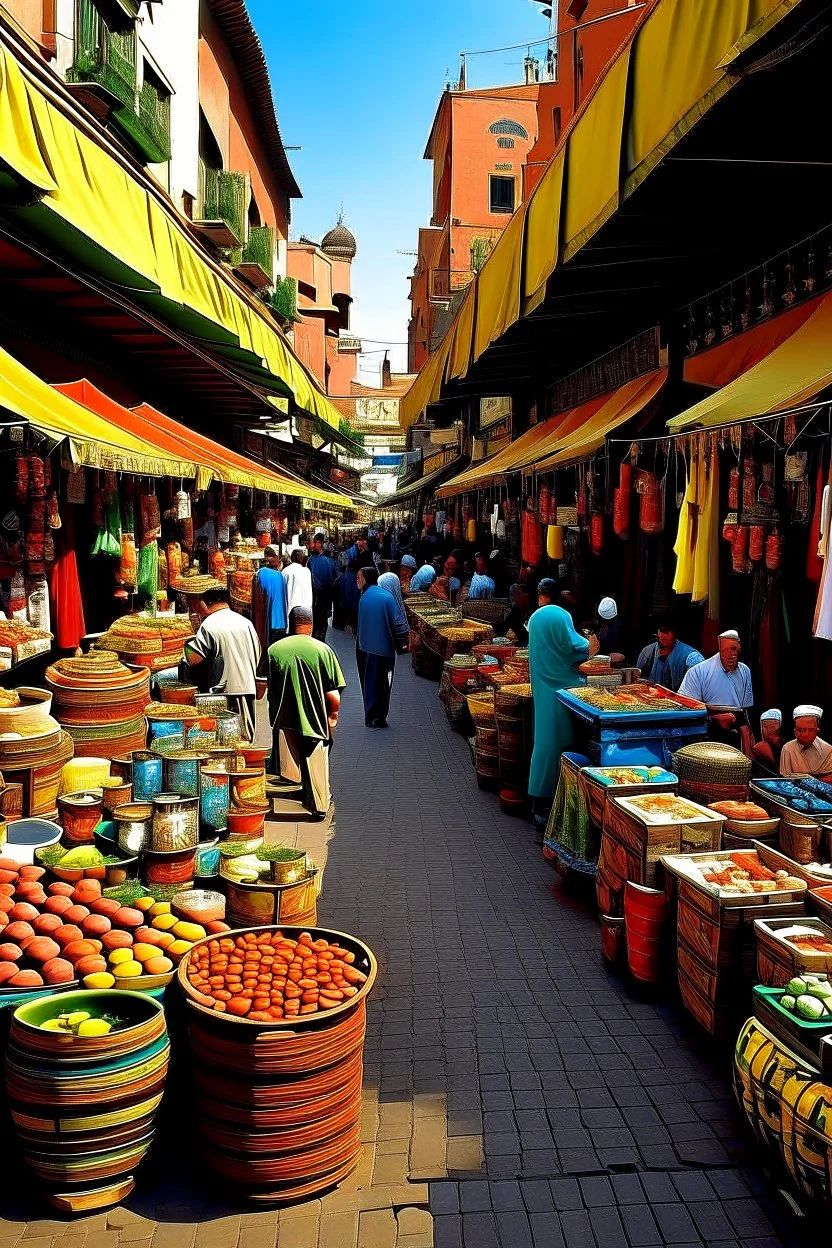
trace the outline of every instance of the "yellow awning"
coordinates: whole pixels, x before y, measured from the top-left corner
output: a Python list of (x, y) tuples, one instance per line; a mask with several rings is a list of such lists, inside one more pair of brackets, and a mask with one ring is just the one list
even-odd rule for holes
[(477, 289), (476, 283), (472, 283), (467, 290), (454, 325), (453, 338), (447, 373), (448, 378), (455, 378), (463, 375), (467, 372), (471, 358)]
[(829, 345), (832, 340), (832, 294), (822, 299), (811, 316), (798, 327), (791, 336), (773, 348), (769, 354), (726, 385), (669, 421), (666, 427), (674, 432), (725, 426), (799, 406), (811, 400), (832, 384), (832, 356)]
[[(701, 0), (659, 0), (642, 16), (631, 41), (615, 59), (567, 129), (560, 146), (530, 198), (517, 211), (475, 280), (476, 293), (462, 305), (441, 345), (429, 359), (399, 409), (402, 428), (411, 425), (428, 405), (440, 399), (444, 381), (465, 376), (473, 361), (521, 315), (529, 315), (544, 299), (546, 283), (560, 263), (568, 262), (616, 209), (619, 199), (628, 195), (738, 78), (730, 69), (737, 54), (752, 44), (797, 5), (800, 0), (724, 0), (704, 5)], [(467, 325), (456, 340), (461, 320), (473, 316), (473, 349), (466, 359)], [(516, 296), (515, 278), (522, 271), (522, 303)], [(630, 122), (624, 130), (629, 107)]]
[(160, 453), (151, 443), (131, 434), (54, 389), (4, 350), (0, 348), (0, 406), (25, 420), (56, 443), (64, 443), (70, 466), (86, 466), (141, 475), (197, 478), (197, 467), (194, 461)]
[(291, 389), (299, 406), (337, 428), (341, 416), (294, 354), (274, 324), (227, 281), (221, 270), (208, 262), (174, 216), (100, 145), (74, 124), (26, 74), (9, 49), (0, 45), (0, 157), (13, 171), (44, 193), (43, 205), (147, 282), (148, 293), (155, 289), (173, 303), (193, 311), (237, 339), (241, 347), (264, 362), (269, 371)]
[(552, 451), (536, 464), (536, 471), (549, 471), (586, 458), (601, 448), (607, 436), (615, 429), (625, 424), (639, 413), (657, 396), (664, 385), (667, 377), (667, 368), (661, 368), (623, 385), (611, 394), (604, 396), (602, 404), (589, 419), (580, 423), (565, 422), (558, 434), (558, 444)]
[(613, 63), (589, 101), (579, 123), (572, 129), (567, 141), (567, 195), (563, 234), (564, 240), (564, 261), (568, 261), (614, 212), (618, 205), (622, 139), (629, 66), (629, 47), (625, 49)]

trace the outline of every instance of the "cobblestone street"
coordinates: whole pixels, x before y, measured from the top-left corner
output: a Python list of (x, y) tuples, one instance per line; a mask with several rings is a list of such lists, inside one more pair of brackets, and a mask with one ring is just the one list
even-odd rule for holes
[(26, 1248), (141, 1248), (397, 1248), (651, 1248), (659, 1244), (767, 1248), (790, 1242), (772, 1214), (730, 1091), (727, 1054), (713, 1055), (687, 1018), (674, 1007), (637, 998), (602, 966), (598, 925), (585, 904), (564, 894), (535, 844), (531, 825), (502, 814), (495, 795), (478, 791), (464, 740), (450, 732), (436, 698), (436, 685), (413, 677), (407, 660), (399, 661), (389, 731), (364, 730), (350, 636), (334, 635), (349, 682), (333, 759), (336, 820), (319, 910), (320, 924), (361, 935), (378, 955), (381, 974), (371, 999), (365, 1070), (364, 1152), (359, 1169), (339, 1190), (320, 1200), (281, 1212), (248, 1213), (190, 1175), (196, 1143), (189, 1134), (186, 1104), (167, 1116), (162, 1145), (126, 1208), (71, 1223), (40, 1219), (36, 1202), (7, 1181), (2, 1192), (0, 1248), (25, 1240)]

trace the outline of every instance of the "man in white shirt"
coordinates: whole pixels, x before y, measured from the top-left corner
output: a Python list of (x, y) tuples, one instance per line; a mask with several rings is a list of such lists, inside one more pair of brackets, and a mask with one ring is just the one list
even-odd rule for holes
[(801, 704), (793, 711), (795, 740), (787, 742), (782, 749), (780, 759), (780, 775), (812, 775), (828, 781), (832, 772), (832, 746), (819, 737), (819, 727), (823, 709), (813, 704)]
[(282, 574), (286, 582), (287, 594), (287, 617), (295, 607), (304, 607), (311, 611), (313, 607), (313, 584), (311, 572), (304, 564), (304, 552), (298, 548), (291, 552), (290, 562), (283, 570)]
[(679, 687), (678, 693), (704, 703), (710, 712), (710, 736), (740, 748), (750, 758), (754, 743), (747, 712), (754, 702), (751, 674), (749, 667), (740, 662), (741, 645), (738, 633), (734, 630), (727, 630), (718, 637), (718, 653), (687, 671)]
[(195, 682), (203, 693), (211, 691), (226, 695), (230, 709), (240, 714), (244, 733), (249, 741), (253, 739), (256, 689), (256, 673), (260, 655), (260, 643), (252, 622), (230, 608), (227, 589), (218, 581), (217, 588), (204, 591), (196, 605), (201, 622), (195, 637), (186, 644), (185, 657), (194, 675)]

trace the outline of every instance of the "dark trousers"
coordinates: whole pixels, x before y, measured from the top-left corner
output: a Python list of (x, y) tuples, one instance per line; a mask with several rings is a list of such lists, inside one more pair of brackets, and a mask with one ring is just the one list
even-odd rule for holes
[(325, 643), (329, 618), (332, 608), (332, 596), (328, 593), (315, 593), (313, 607), (313, 637)]
[(357, 650), (357, 661), (359, 677), (363, 696), (365, 715), (365, 724), (386, 723), (388, 717), (395, 662), (395, 657), (389, 658)]

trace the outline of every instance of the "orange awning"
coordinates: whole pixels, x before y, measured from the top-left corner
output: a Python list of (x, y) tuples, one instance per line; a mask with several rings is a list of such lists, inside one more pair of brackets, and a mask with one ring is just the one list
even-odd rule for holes
[(666, 380), (667, 368), (660, 368), (644, 375), (618, 388), (558, 414), (533, 427), (495, 455), (470, 468), (450, 481), (438, 491), (439, 496), (445, 497), (478, 488), (516, 472), (525, 471), (549, 471), (573, 461), (586, 458), (600, 448), (608, 434), (631, 419), (656, 397)]
[(800, 304), (685, 360), (683, 371), (684, 380), (694, 384), (716, 388), (726, 385), (761, 361), (796, 332), (812, 315), (825, 295)]
[(267, 468), (189, 428), (147, 404), (132, 409), (123, 406), (85, 379), (52, 387), (117, 427), (168, 453), (182, 458), (185, 454), (197, 466), (197, 489), (204, 489), (214, 480), (246, 486), (266, 492), (313, 499), (342, 507), (350, 504), (343, 497)]

